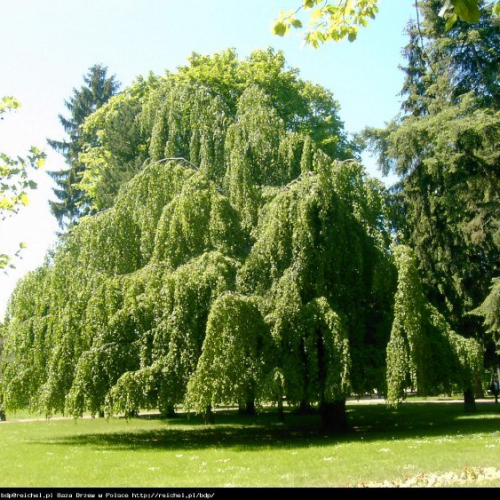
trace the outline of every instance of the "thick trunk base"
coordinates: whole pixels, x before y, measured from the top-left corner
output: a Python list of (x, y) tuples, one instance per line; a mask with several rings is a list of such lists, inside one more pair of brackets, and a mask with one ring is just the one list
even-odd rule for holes
[(278, 421), (280, 422), (284, 422), (285, 418), (284, 413), (283, 403), (280, 399), (280, 401), (278, 401)]
[(472, 413), (477, 411), (476, 402), (475, 403), (474, 392), (471, 388), (464, 391), (464, 409), (465, 413)]
[(333, 433), (346, 432), (349, 428), (347, 418), (345, 403), (346, 400), (329, 403), (323, 402), (320, 407), (321, 423), (322, 432)]
[(176, 411), (175, 413), (175, 408), (172, 404), (172, 406), (168, 406), (164, 408), (161, 409), (161, 414), (163, 418), (173, 418), (177, 416)]
[(252, 401), (248, 401), (244, 404), (239, 404), (238, 414), (241, 415), (253, 416), (257, 414), (256, 413), (255, 403), (252, 399)]
[(205, 412), (204, 413), (204, 419), (205, 425), (214, 424), (215, 422), (215, 417), (211, 406), (208, 406)]

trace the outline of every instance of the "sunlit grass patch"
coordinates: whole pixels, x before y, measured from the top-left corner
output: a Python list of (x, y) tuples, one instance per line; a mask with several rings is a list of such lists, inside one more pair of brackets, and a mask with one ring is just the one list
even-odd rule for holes
[[(323, 435), (319, 430), (319, 416), (287, 414), (285, 424), (279, 424), (273, 411), (254, 417), (240, 417), (233, 411), (218, 412), (216, 425), (205, 426), (200, 418), (184, 415), (166, 421), (158, 418), (58, 420), (0, 423), (0, 476), (3, 486), (286, 486), (311, 486), (340, 487), (389, 482), (399, 484), (412, 478), (435, 478), (451, 474), (450, 480), (464, 472), (497, 467), (500, 442), (500, 412), (491, 404), (481, 404), (477, 415), (463, 415), (461, 405), (434, 404), (428, 402), (403, 405), (399, 410), (389, 410), (383, 405), (351, 405), (347, 408), (352, 431), (339, 435)], [(481, 485), (495, 485), (494, 476), (480, 483), (476, 477), (464, 478)], [(433, 486), (440, 486), (440, 481), (434, 481)]]

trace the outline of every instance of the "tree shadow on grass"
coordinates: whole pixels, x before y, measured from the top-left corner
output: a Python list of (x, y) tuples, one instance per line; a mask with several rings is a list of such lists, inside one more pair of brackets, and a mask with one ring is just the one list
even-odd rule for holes
[(257, 451), (268, 448), (295, 448), (315, 446), (327, 446), (340, 443), (359, 442), (374, 442), (378, 440), (438, 437), (453, 437), (484, 433), (500, 432), (500, 410), (492, 404), (478, 405), (478, 413), (464, 414), (460, 404), (410, 403), (394, 411), (382, 405), (356, 405), (348, 408), (350, 430), (342, 434), (324, 435), (320, 430), (320, 420), (318, 415), (302, 415), (288, 414), (284, 424), (278, 424), (275, 413), (267, 412), (255, 417), (241, 416), (235, 411), (217, 411), (217, 424), (205, 426), (200, 417), (181, 415), (172, 419), (148, 418), (157, 424), (156, 429), (139, 429), (128, 432), (104, 432), (83, 434), (46, 440), (42, 444), (77, 446), (89, 446), (97, 449), (144, 450), (192, 450), (218, 447), (227, 449)]

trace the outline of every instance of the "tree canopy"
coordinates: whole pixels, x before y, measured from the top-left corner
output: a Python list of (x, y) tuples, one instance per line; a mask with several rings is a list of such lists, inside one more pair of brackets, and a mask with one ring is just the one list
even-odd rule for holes
[[(157, 161), (167, 158), (181, 157), (207, 172), (210, 179), (227, 188), (232, 174), (224, 169), (226, 136), (230, 136), (232, 141), (245, 141), (243, 125), (237, 135), (234, 125), (236, 115), (241, 113), (241, 119), (249, 123), (255, 119), (238, 110), (252, 107), (254, 99), (260, 108), (259, 119), (266, 128), (250, 139), (254, 142), (244, 154), (260, 156), (261, 165), (266, 164), (267, 173), (259, 171), (259, 176), (270, 175), (275, 171), (274, 164), (280, 156), (289, 158), (290, 172), (278, 174), (292, 179), (299, 169), (299, 159), (292, 157), (294, 147), (299, 152), (301, 137), (310, 136), (324, 152), (334, 158), (343, 159), (355, 157), (357, 152), (354, 143), (349, 140), (339, 116), (339, 105), (330, 92), (320, 86), (300, 79), (296, 69), (288, 68), (281, 52), (259, 50), (252, 53), (248, 59), (240, 61), (232, 48), (214, 56), (192, 55), (187, 66), (181, 67), (177, 73), (168, 73), (163, 79), (151, 76), (147, 79), (140, 79), (118, 96), (113, 98), (86, 121), (84, 127), (86, 139), (78, 159), (85, 167), (80, 186), (92, 209), (101, 210), (111, 206), (122, 183), (140, 171), (145, 160)], [(269, 128), (276, 128), (274, 143), (265, 144), (261, 138), (269, 135)], [(259, 93), (265, 93), (265, 100), (259, 104)], [(262, 146), (267, 148), (256, 154), (255, 150)]]
[[(231, 50), (211, 56), (193, 55), (188, 65), (165, 77), (140, 80), (100, 108), (83, 126), (95, 136), (80, 159), (89, 162), (82, 183), (100, 212), (83, 218), (63, 237), (44, 265), (21, 280), (10, 300), (6, 318), (5, 354), (2, 364), (2, 392), (7, 408), (29, 407), (47, 415), (61, 411), (79, 417), (83, 412), (133, 415), (143, 408), (159, 408), (168, 415), (181, 405), (209, 415), (216, 404), (236, 404), (250, 412), (264, 403), (274, 403), (283, 414), (283, 401), (300, 408), (319, 407), (325, 428), (346, 426), (346, 396), (390, 388), (397, 404), (402, 384), (393, 367), (411, 358), (410, 374), (433, 368), (415, 347), (415, 332), (401, 319), (407, 304), (419, 303), (416, 316), (428, 311), (412, 286), (404, 287), (406, 268), (394, 257), (391, 197), (381, 182), (365, 173), (338, 117), (338, 105), (329, 91), (300, 79), (296, 70), (287, 69), (282, 53), (256, 51), (244, 62)], [(473, 347), (455, 363), (463, 341), (440, 315), (436, 328), (444, 346), (435, 356), (443, 371), (424, 390), (451, 380), (468, 388), (477, 366)], [(411, 348), (389, 348), (401, 337)], [(117, 144), (111, 139), (117, 130), (123, 140)], [(125, 131), (119, 123), (122, 118), (129, 120)]]

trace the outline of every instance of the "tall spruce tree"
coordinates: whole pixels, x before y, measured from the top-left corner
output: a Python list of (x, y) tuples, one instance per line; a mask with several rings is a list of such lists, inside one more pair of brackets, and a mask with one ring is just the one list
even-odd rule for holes
[(90, 208), (82, 190), (78, 185), (81, 180), (85, 166), (79, 158), (79, 154), (83, 151), (84, 138), (82, 126), (86, 118), (108, 101), (120, 88), (115, 76), (107, 77), (107, 67), (98, 64), (91, 67), (84, 77), (84, 85), (79, 89), (73, 89), (73, 95), (64, 103), (71, 115), (67, 118), (59, 114), (59, 119), (68, 137), (67, 139), (57, 140), (47, 139), (50, 146), (64, 157), (67, 167), (61, 170), (49, 172), (57, 187), (53, 190), (57, 200), (49, 202), (51, 211), (62, 228), (71, 226), (81, 217), (90, 213)]
[(481, 14), (477, 23), (471, 24), (458, 21), (448, 30), (445, 18), (439, 15), (442, 1), (438, 0), (425, 0), (418, 2), (423, 21), (419, 24), (413, 21), (406, 27), (409, 40), (403, 52), (407, 64), (402, 68), (406, 77), (402, 92), (404, 97), (403, 110), (411, 115), (428, 113), (434, 103), (444, 97), (456, 104), (464, 94), (471, 93), (475, 96), (480, 106), (499, 110), (500, 102), (499, 63), (500, 57), (500, 19), (492, 15), (491, 6), (485, 6), (485, 1), (480, 1)]

